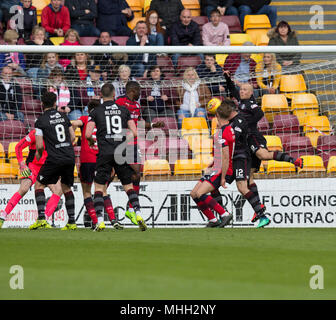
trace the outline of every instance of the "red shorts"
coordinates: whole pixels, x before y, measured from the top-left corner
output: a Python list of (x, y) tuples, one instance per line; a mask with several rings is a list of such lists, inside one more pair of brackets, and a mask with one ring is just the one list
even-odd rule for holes
[[(33, 185), (35, 183), (39, 172), (42, 166), (41, 165), (37, 165), (32, 163), (29, 163), (28, 166), (31, 171), (31, 175), (27, 178), (30, 179), (32, 182)], [(25, 179), (25, 177), (20, 177), (20, 179)]]

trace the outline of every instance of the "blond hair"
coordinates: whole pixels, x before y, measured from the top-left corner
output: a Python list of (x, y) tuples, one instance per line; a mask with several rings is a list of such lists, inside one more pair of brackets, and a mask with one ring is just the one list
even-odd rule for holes
[(46, 36), (46, 32), (44, 28), (38, 25), (35, 25), (32, 30), (32, 36), (36, 35), (39, 31), (42, 31), (44, 35), (44, 37)]
[(196, 77), (195, 77), (197, 81), (199, 78), (199, 77), (197, 73), (195, 68), (193, 67), (189, 67), (187, 68), (186, 68), (183, 74), (183, 80), (186, 82), (188, 82), (187, 75), (188, 72), (191, 71), (193, 72)]
[(40, 67), (44, 69), (46, 65), (48, 56), (50, 54), (55, 54), (56, 56), (57, 63), (59, 61), (59, 57), (57, 53), (51, 52), (44, 54), (43, 57), (41, 65), (42, 66)]
[(264, 70), (266, 66), (264, 62), (264, 56), (268, 54), (269, 55), (271, 56), (271, 65), (270, 63), (271, 72), (275, 72), (274, 73), (277, 71), (276, 68), (277, 60), (276, 62), (276, 57), (275, 53), (264, 53), (263, 56), (263, 58), (261, 62), (262, 63), (262, 67)]
[(73, 33), (75, 36), (77, 41), (80, 42), (80, 37), (78, 32), (74, 29), (70, 29), (72, 28), (68, 29), (66, 33), (65, 32), (64, 40), (68, 40), (66, 39), (68, 38), (70, 33)]
[(6, 43), (10, 42), (19, 38), (19, 34), (14, 30), (7, 30), (4, 34), (4, 40)]

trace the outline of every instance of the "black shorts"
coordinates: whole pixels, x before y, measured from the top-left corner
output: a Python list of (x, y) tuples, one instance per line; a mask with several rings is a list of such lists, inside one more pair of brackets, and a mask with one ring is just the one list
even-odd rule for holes
[(134, 172), (130, 165), (126, 163), (119, 165), (115, 160), (113, 155), (98, 155), (97, 159), (96, 168), (96, 173), (94, 179), (96, 183), (103, 185), (109, 182), (111, 178), (111, 174), (113, 169), (114, 169), (122, 185), (126, 185), (132, 183), (132, 176)]
[(45, 186), (51, 184), (56, 184), (60, 177), (61, 177), (61, 183), (66, 185), (70, 187), (73, 185), (74, 181), (74, 169), (75, 163), (63, 164), (59, 164), (55, 163), (45, 162), (43, 166), (41, 168), (38, 175), (37, 180), (38, 181)]
[(130, 164), (138, 164), (142, 163), (142, 156), (141, 151), (137, 144), (133, 144), (135, 145), (127, 145), (126, 152), (127, 152), (126, 155), (127, 163)]
[[(215, 173), (204, 175), (200, 180), (201, 182), (206, 181), (211, 184), (214, 188), (215, 190), (220, 188), (221, 184), (221, 179), (222, 175), (220, 171), (220, 173), (213, 172)], [(230, 176), (226, 175), (226, 182), (230, 184), (231, 184), (233, 180), (230, 178), (233, 176)]]
[(249, 180), (251, 167), (251, 158), (236, 158), (238, 159), (233, 159), (233, 179), (237, 181)]
[(267, 150), (267, 142), (263, 135), (259, 132), (257, 132), (248, 135), (248, 145), (252, 153), (253, 154), (254, 154), (261, 148), (266, 148)]
[(80, 166), (80, 177), (80, 181), (83, 183), (92, 184), (94, 180), (95, 173), (96, 167), (96, 163), (81, 163)]

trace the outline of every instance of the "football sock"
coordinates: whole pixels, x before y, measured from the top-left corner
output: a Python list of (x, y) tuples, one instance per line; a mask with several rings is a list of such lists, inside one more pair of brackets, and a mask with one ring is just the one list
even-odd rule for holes
[(10, 199), (5, 208), (5, 215), (11, 214), (10, 213), (21, 199), (22, 197), (17, 191)]
[(223, 204), (222, 197), (218, 189), (216, 189), (212, 191), (211, 194), (212, 198), (215, 199), (218, 203), (220, 205), (223, 207)]
[(92, 197), (87, 197), (89, 198), (84, 199), (84, 204), (89, 215), (91, 219), (93, 224), (97, 224), (98, 221), (97, 220), (96, 212), (94, 208), (94, 205)]
[(130, 205), (134, 210), (136, 212), (140, 211), (140, 206), (138, 196), (134, 189), (131, 189), (127, 191), (127, 193), (129, 200)]
[(104, 222), (103, 221), (103, 213), (104, 207), (103, 192), (97, 191), (94, 195), (94, 209), (95, 209), (98, 221), (98, 223)]
[(254, 183), (249, 185), (249, 190), (255, 194), (255, 195), (259, 196), (258, 189), (257, 185)]
[(208, 220), (213, 222), (217, 220), (210, 208), (202, 201), (198, 198), (194, 198), (196, 199), (193, 199), (199, 209), (208, 219)]
[[(140, 185), (140, 179), (134, 179), (136, 180), (132, 181), (134, 191), (135, 191), (137, 195), (139, 195)], [(129, 211), (132, 212), (134, 211), (133, 207), (131, 203), (129, 203)]]
[(254, 192), (250, 191), (249, 192), (244, 195), (244, 196), (250, 204), (255, 212), (258, 214), (262, 211), (262, 208), (260, 200), (259, 195), (256, 195)]
[(215, 211), (222, 217), (229, 214), (219, 203), (210, 196), (206, 195), (202, 195), (199, 199), (205, 203), (211, 209)]
[(291, 157), (287, 154), (279, 151), (274, 151), (273, 156), (273, 160), (281, 161), (286, 162), (294, 163), (295, 161), (295, 159)]
[(37, 207), (38, 213), (38, 220), (44, 220), (45, 218), (45, 214), (46, 200), (45, 196), (44, 189), (39, 189), (35, 190), (35, 199)]
[(49, 218), (54, 212), (57, 206), (60, 199), (60, 196), (56, 195), (57, 194), (52, 194), (52, 195), (47, 203), (46, 207), (45, 212), (46, 217)]
[(65, 204), (68, 216), (68, 223), (70, 224), (74, 224), (75, 222), (75, 204), (74, 195), (72, 191), (70, 191), (64, 194), (65, 198)]
[(114, 211), (112, 204), (111, 199), (109, 195), (103, 197), (104, 203), (104, 207), (108, 215), (110, 220), (114, 220), (116, 219)]

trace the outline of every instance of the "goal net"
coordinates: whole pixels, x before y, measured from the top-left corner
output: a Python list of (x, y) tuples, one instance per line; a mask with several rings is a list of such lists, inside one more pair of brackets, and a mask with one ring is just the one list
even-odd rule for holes
[[(259, 190), (261, 200), (265, 205), (275, 227), (335, 226), (335, 212), (336, 201), (333, 189), (336, 166), (336, 138), (334, 134), (336, 115), (336, 51), (319, 47), (292, 47), (288, 49), (272, 47), (226, 47), (221, 48), (205, 47), (185, 48), (175, 47), (119, 47), (83, 46), (79, 48), (59, 46), (40, 48), (33, 46), (1, 46), (8, 63), (1, 66), (0, 101), (0, 177), (2, 184), (0, 210), (3, 210), (10, 197), (18, 188), (20, 181), (19, 167), (15, 149), (16, 145), (34, 126), (34, 121), (42, 114), (41, 96), (46, 90), (57, 93), (57, 106), (64, 108), (71, 121), (88, 114), (87, 105), (91, 99), (100, 99), (100, 87), (107, 82), (111, 82), (115, 88), (116, 99), (126, 94), (124, 85), (132, 79), (140, 84), (140, 95), (137, 100), (140, 104), (143, 121), (139, 122), (138, 144), (142, 154), (140, 193), (140, 199), (143, 215), (149, 225), (154, 227), (177, 226), (204, 226), (206, 219), (199, 211), (190, 196), (190, 192), (213, 159), (213, 135), (218, 124), (212, 108), (222, 100), (233, 95), (231, 83), (238, 93), (243, 83), (251, 83), (257, 104), (263, 109), (264, 117), (258, 122), (258, 128), (266, 138), (268, 150), (284, 152), (294, 159), (301, 157), (305, 160), (303, 168), (296, 168), (292, 163), (273, 160), (263, 160), (259, 170), (254, 176)], [(220, 188), (222, 205), (234, 215), (233, 226), (254, 226), (250, 221), (254, 211), (231, 183), (226, 189)], [(21, 201), (8, 220), (8, 226), (28, 226), (37, 215), (33, 189)], [(76, 216), (78, 224), (84, 224), (86, 217), (79, 177), (80, 167), (81, 129), (76, 129), (76, 163), (75, 178)], [(128, 209), (127, 197), (116, 177), (109, 188), (115, 211), (122, 223), (129, 224), (123, 213)], [(63, 225), (67, 219), (64, 205), (56, 213), (53, 218), (56, 225)], [(281, 68), (277, 61), (287, 59), (292, 62)], [(28, 157), (28, 148), (23, 151), (23, 158)], [(153, 127), (145, 129), (145, 123), (150, 123)]]

